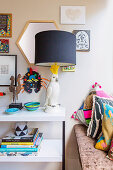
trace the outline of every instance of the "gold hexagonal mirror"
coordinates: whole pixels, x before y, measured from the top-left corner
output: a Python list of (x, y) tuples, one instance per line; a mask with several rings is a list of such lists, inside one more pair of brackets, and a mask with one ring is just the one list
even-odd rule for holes
[(35, 61), (35, 35), (39, 32), (49, 30), (58, 30), (58, 27), (56, 23), (54, 22), (56, 21), (28, 21), (25, 26), (23, 30), (16, 43), (22, 54), (25, 58), (25, 59), (29, 65), (33, 65)]

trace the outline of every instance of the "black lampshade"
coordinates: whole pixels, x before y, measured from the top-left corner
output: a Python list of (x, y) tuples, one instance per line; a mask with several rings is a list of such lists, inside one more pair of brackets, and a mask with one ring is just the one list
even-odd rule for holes
[(76, 64), (76, 38), (74, 34), (65, 31), (51, 30), (50, 31), (46, 31), (40, 32), (35, 35), (35, 63), (36, 65), (45, 66), (50, 66), (55, 63), (56, 63), (61, 66), (65, 66), (74, 65)]

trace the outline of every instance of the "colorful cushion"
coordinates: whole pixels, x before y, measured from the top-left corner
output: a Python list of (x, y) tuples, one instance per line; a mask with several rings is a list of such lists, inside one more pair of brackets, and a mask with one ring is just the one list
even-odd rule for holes
[(109, 98), (110, 99), (106, 98), (102, 98), (97, 96), (94, 96), (93, 99), (93, 106), (91, 120), (89, 124), (89, 126), (87, 130), (87, 136), (89, 136), (93, 138), (99, 138), (97, 137), (101, 136), (102, 132), (102, 121), (104, 113), (103, 104), (103, 103), (108, 104), (111, 106), (113, 106), (113, 99)]
[(92, 85), (92, 88), (89, 94), (86, 98), (84, 102), (83, 102), (81, 107), (79, 108), (77, 112), (73, 112), (75, 113), (70, 117), (72, 118), (76, 118), (74, 119), (78, 120), (83, 124), (87, 126), (88, 126), (91, 120), (92, 111), (93, 101), (93, 96), (96, 95), (103, 97), (109, 97), (101, 88), (101, 87), (96, 81), (94, 85)]
[(113, 160), (113, 137), (112, 139), (110, 149), (108, 153), (107, 158), (110, 158), (108, 159)]
[(99, 91), (96, 91), (96, 95), (101, 97), (108, 98), (113, 98), (110, 96), (102, 90)]
[(75, 119), (80, 121), (80, 122), (86, 126), (88, 126), (85, 119), (83, 109), (79, 110), (76, 112)]
[(109, 106), (111, 105), (103, 104), (104, 114), (102, 122), (102, 133), (103, 133), (99, 140), (97, 142), (95, 146), (96, 149), (105, 150), (103, 151), (108, 151), (111, 143), (111, 141), (113, 134), (113, 107)]
[(75, 119), (80, 121), (80, 122), (86, 126), (88, 126), (90, 121), (91, 121), (92, 106), (93, 104), (93, 95), (96, 95), (96, 92), (92, 90), (86, 98), (84, 102), (83, 102), (81, 106), (78, 110), (77, 113), (76, 111), (74, 115), (73, 113), (73, 115)]

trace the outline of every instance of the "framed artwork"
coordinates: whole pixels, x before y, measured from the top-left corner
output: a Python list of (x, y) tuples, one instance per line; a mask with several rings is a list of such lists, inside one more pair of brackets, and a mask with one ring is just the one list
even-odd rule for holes
[(19, 37), (18, 38), (16, 43), (20, 51), (29, 65), (34, 65), (35, 61), (35, 35), (40, 32), (42, 31), (53, 30), (59, 30), (59, 29), (55, 21), (51, 20), (29, 20), (31, 21), (27, 21)]
[(61, 6), (61, 24), (85, 24), (85, 6)]
[(0, 13), (0, 37), (12, 37), (12, 14), (6, 13)]
[(15, 80), (15, 83), (14, 83), (16, 86), (17, 72), (17, 55), (0, 55), (0, 86), (9, 86), (10, 84), (10, 77), (13, 76), (14, 76)]
[(0, 39), (0, 53), (9, 53), (9, 40), (7, 39)]
[(75, 66), (64, 66), (66, 67), (62, 67), (62, 71), (65, 72), (75, 72)]
[(73, 33), (75, 34), (76, 38), (76, 51), (90, 51), (90, 30), (74, 30)]

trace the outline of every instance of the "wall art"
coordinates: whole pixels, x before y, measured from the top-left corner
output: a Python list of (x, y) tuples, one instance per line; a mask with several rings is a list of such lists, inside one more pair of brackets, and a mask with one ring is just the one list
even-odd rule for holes
[(85, 6), (61, 6), (61, 24), (85, 24)]
[(10, 86), (10, 77), (13, 76), (14, 76), (15, 82), (14, 80), (14, 85), (16, 85), (17, 75), (17, 55), (0, 55), (0, 86)]
[(7, 39), (0, 39), (0, 53), (9, 53), (9, 40)]
[(75, 34), (76, 38), (76, 51), (90, 51), (90, 30), (74, 30), (73, 33)]
[(19, 49), (27, 62), (30, 66), (33, 65), (34, 65), (35, 61), (35, 35), (40, 32), (42, 31), (53, 30), (57, 30), (59, 29), (55, 21), (51, 20), (29, 20), (31, 21), (27, 21), (16, 43)]
[(12, 14), (6, 13), (0, 13), (0, 37), (12, 37)]
[(75, 66), (64, 66), (66, 67), (62, 67), (62, 71), (65, 72), (75, 72)]
[(42, 78), (40, 74), (35, 70), (34, 70), (30, 67), (29, 69), (28, 67), (28, 71), (23, 77), (23, 85), (22, 83), (23, 88), (22, 86), (23, 91), (22, 92), (26, 91), (26, 92), (30, 94), (31, 92), (32, 94), (33, 90), (34, 88), (34, 92), (37, 93), (40, 91), (42, 86), (45, 88), (46, 88), (47, 83), (44, 81), (50, 81), (48, 79)]

